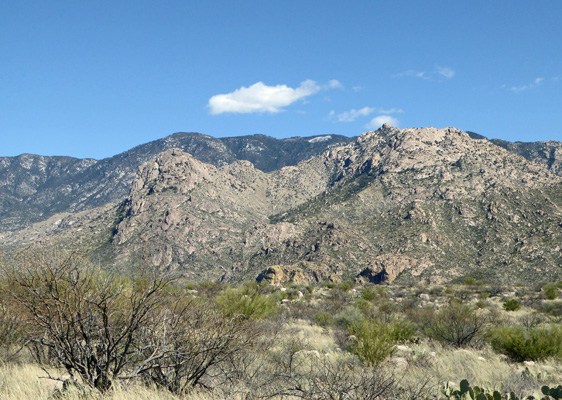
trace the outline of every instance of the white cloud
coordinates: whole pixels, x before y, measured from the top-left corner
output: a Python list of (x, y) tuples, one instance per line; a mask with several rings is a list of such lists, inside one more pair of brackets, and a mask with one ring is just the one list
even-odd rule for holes
[(533, 89), (540, 85), (541, 85), (544, 80), (544, 78), (538, 78), (534, 79), (533, 83), (528, 84), (519, 86), (511, 86), (509, 89), (515, 93), (519, 93), (525, 91), (529, 89)]
[(364, 107), (360, 109), (352, 109), (336, 115), (336, 113), (334, 110), (330, 111), (329, 116), (331, 119), (335, 119), (339, 122), (353, 122), (358, 118), (367, 116), (377, 112), (381, 114), (394, 114), (403, 113), (403, 109), (392, 108), (388, 109), (380, 108), (368, 107)]
[(393, 75), (393, 77), (413, 77), (425, 79), (429, 79), (426, 75), (426, 73), (424, 72), (413, 70), (409, 70)]
[(388, 124), (395, 127), (398, 127), (399, 121), (395, 118), (389, 115), (379, 115), (371, 120), (366, 126), (367, 129), (371, 129), (374, 130), (379, 128), (384, 124)]
[(384, 114), (389, 114), (402, 113), (405, 112), (401, 109), (392, 108), (390, 109), (384, 109), (380, 108), (379, 110), (378, 108), (378, 112)]
[(455, 71), (450, 68), (446, 67), (437, 66), (436, 66), (438, 74), (442, 75), (444, 77), (449, 79), (455, 76)]
[[(366, 116), (375, 112), (376, 112), (376, 109), (371, 107), (365, 107), (358, 110), (354, 109), (342, 113), (337, 115), (337, 118), (338, 122), (351, 122), (355, 121), (358, 117)], [(335, 114), (331, 113), (329, 114), (332, 116)]]
[(423, 79), (428, 80), (432, 80), (440, 75), (448, 79), (455, 77), (456, 72), (452, 69), (448, 67), (444, 67), (436, 65), (434, 70), (429, 72), (413, 70), (414, 69), (407, 70), (397, 74), (393, 75), (394, 78), (399, 77), (411, 77)]
[(331, 89), (344, 89), (344, 87), (342, 83), (335, 79), (328, 81), (328, 88)]
[(309, 80), (305, 80), (298, 88), (292, 88), (285, 85), (267, 86), (262, 82), (258, 82), (248, 87), (242, 87), (230, 93), (216, 95), (211, 97), (208, 104), (211, 114), (215, 115), (225, 113), (246, 113), (267, 112), (276, 113), (282, 111), (283, 108), (299, 100), (315, 94), (322, 89), (315, 81)]

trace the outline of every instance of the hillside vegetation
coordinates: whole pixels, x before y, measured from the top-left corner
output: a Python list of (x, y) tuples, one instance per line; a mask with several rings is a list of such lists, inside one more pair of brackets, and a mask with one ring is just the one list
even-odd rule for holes
[(465, 379), (483, 392), (505, 396), (513, 391), (513, 398), (550, 398), (541, 393), (541, 387), (555, 388), (562, 380), (562, 282), (529, 287), (522, 285), (508, 287), (467, 278), (453, 284), (430, 286), (356, 284), (351, 281), (313, 285), (290, 285), (283, 287), (251, 282), (235, 286), (206, 282), (192, 283), (152, 273), (140, 267), (136, 276), (113, 275), (93, 266), (79, 253), (52, 250), (29, 252), (3, 266), (0, 343), (3, 365), (0, 371), (0, 397), (4, 399), (101, 398), (255, 399), (259, 398), (282, 399), (446, 399), (462, 392)]

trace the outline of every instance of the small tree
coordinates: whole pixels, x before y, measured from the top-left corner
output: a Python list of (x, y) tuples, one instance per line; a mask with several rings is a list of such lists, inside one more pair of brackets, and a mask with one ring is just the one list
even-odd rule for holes
[(149, 341), (143, 348), (143, 359), (145, 360), (134, 373), (176, 394), (184, 394), (195, 386), (200, 385), (207, 387), (211, 386), (211, 382), (205, 380), (209, 372), (220, 373), (220, 368), (238, 354), (250, 349), (259, 333), (257, 326), (241, 316), (228, 317), (217, 311), (213, 305), (184, 298), (167, 307), (163, 307), (159, 325), (150, 325), (151, 331), (144, 334)]
[(456, 347), (465, 347), (470, 345), (475, 339), (483, 334), (487, 328), (489, 318), (480, 311), (473, 310), (469, 306), (452, 302), (449, 306), (438, 311), (430, 311), (423, 316), (421, 320), (425, 333), (429, 336), (433, 338)]
[(28, 343), (46, 347), (54, 360), (64, 367), (73, 380), (78, 376), (87, 385), (103, 392), (110, 388), (114, 380), (125, 374), (132, 364), (144, 361), (138, 357), (138, 350), (142, 345), (141, 334), (143, 328), (156, 322), (152, 319), (154, 309), (161, 293), (172, 280), (153, 276), (142, 276), (132, 279), (121, 278), (89, 267), (84, 256), (77, 252), (66, 252), (55, 249), (47, 251), (36, 251), (22, 254), (10, 268), (4, 267), (5, 278), (3, 290), (12, 302), (14, 310), (25, 318)]

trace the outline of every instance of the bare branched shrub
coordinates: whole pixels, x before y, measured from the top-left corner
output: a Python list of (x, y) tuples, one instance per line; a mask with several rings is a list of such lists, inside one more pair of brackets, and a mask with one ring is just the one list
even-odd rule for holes
[(187, 299), (181, 299), (174, 304), (162, 308), (159, 325), (150, 325), (150, 331), (144, 330), (145, 339), (150, 338), (141, 350), (144, 361), (134, 373), (176, 394), (183, 394), (196, 386), (213, 387), (213, 375), (221, 374), (225, 365), (231, 362), (238, 354), (251, 349), (260, 331), (255, 324), (240, 316), (228, 317), (216, 310), (212, 305)]
[(2, 290), (11, 305), (10, 314), (19, 315), (24, 322), (27, 342), (38, 362), (50, 361), (57, 366), (63, 367), (72, 379), (66, 384), (79, 383), (104, 392), (111, 388), (115, 381), (142, 378), (142, 381), (162, 387), (173, 393), (182, 394), (196, 386), (211, 387), (217, 375), (224, 373), (223, 364), (229, 363), (237, 354), (250, 349), (260, 331), (252, 320), (241, 314), (231, 315), (221, 312), (215, 304), (190, 295), (169, 277), (140, 269), (135, 277), (125, 277), (92, 268), (80, 253), (54, 250), (25, 253), (3, 271)]
[(170, 279), (151, 276), (141, 276), (131, 280), (107, 274), (89, 267), (81, 253), (53, 250), (48, 252), (36, 251), (22, 254), (10, 268), (5, 267), (4, 291), (13, 304), (14, 311), (25, 317), (29, 343), (47, 348), (50, 355), (63, 367), (74, 380), (77, 375), (85, 384), (103, 392), (109, 389), (115, 379), (123, 375), (133, 363), (138, 363), (138, 345), (141, 340), (142, 328), (153, 323), (151, 314), (160, 294), (169, 283)]
[(438, 311), (430, 310), (424, 310), (418, 318), (423, 330), (429, 337), (457, 347), (465, 347), (474, 344), (475, 340), (481, 338), (488, 328), (490, 319), (488, 314), (480, 310), (474, 310), (469, 306), (453, 302), (446, 307)]
[(352, 358), (342, 358), (332, 361), (314, 351), (308, 351), (298, 344), (294, 343), (288, 345), (276, 360), (275, 366), (270, 376), (270, 381), (264, 393), (259, 397), (281, 399), (298, 398), (312, 400), (334, 400), (339, 399), (360, 400), (371, 400), (383, 398), (389, 393), (394, 383), (394, 377), (379, 366), (365, 367)]

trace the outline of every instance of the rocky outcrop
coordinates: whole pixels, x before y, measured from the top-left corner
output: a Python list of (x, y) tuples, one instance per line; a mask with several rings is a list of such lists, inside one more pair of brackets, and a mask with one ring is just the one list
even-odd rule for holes
[(385, 254), (375, 258), (370, 266), (362, 270), (354, 280), (358, 283), (371, 283), (375, 284), (388, 283), (392, 283), (404, 270), (408, 270), (414, 275), (419, 275), (431, 264), (426, 261), (414, 259), (409, 257), (391, 254)]
[(315, 284), (323, 282), (340, 282), (342, 277), (334, 273), (326, 266), (308, 262), (303, 261), (290, 265), (275, 265), (268, 268), (261, 272), (256, 279), (259, 282), (265, 282), (277, 286), (285, 286), (290, 283), (301, 285)]

